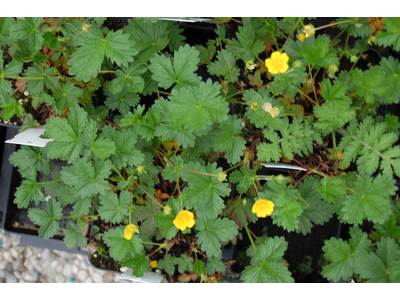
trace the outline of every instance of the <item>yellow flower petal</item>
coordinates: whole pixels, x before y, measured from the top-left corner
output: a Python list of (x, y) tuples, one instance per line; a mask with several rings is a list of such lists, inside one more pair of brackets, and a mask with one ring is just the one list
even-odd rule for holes
[(132, 224), (128, 224), (125, 228), (124, 233), (124, 238), (128, 240), (131, 240), (132, 236), (134, 232), (139, 233), (139, 231), (136, 226)]
[(259, 217), (265, 218), (266, 217), (272, 215), (272, 213), (274, 209), (274, 203), (270, 200), (260, 199), (256, 201), (252, 208), (252, 212), (254, 213)]
[(158, 264), (157, 260), (152, 260), (154, 261), (150, 261), (150, 263), (149, 263), (152, 268), (157, 268)]
[(194, 216), (192, 212), (185, 210), (181, 210), (176, 217), (173, 222), (173, 223), (178, 229), (182, 231), (186, 230), (186, 228), (192, 228), (195, 224)]
[(280, 112), (278, 108), (277, 107), (273, 107), (272, 112), (269, 113), (271, 114), (272, 118), (274, 118), (279, 115)]
[(266, 102), (263, 104), (263, 108), (266, 112), (271, 113), (272, 111), (272, 106), (270, 102)]
[(265, 60), (265, 65), (267, 66), (268, 70), (271, 74), (274, 74), (283, 73), (287, 71), (289, 67), (288, 65), (289, 57), (286, 53), (281, 53), (278, 51), (276, 51), (271, 54), (271, 57)]

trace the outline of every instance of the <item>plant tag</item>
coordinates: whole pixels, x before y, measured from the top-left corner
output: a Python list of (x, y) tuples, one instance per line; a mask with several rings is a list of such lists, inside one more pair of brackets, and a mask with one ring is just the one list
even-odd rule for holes
[(45, 128), (30, 128), (18, 134), (13, 138), (4, 142), (6, 143), (24, 145), (40, 147), (45, 147), (47, 143), (53, 141), (53, 139), (44, 139), (40, 138), (40, 134), (41, 135), (45, 132)]
[(164, 275), (159, 274), (155, 272), (148, 272), (143, 275), (143, 277), (137, 277), (132, 275), (133, 270), (131, 269), (133, 268), (128, 268), (122, 275), (120, 278), (123, 279), (127, 279), (137, 281), (141, 283), (159, 283), (164, 279)]
[(299, 166), (289, 165), (291, 164), (279, 163), (271, 163), (265, 164), (267, 163), (262, 163), (262, 165), (266, 168), (283, 169), (288, 170), (292, 170), (307, 171), (307, 170)]

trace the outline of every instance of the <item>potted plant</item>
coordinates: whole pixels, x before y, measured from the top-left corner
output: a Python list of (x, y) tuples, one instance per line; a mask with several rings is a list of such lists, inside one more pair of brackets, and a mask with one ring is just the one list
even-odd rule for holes
[[(32, 221), (41, 226), (39, 234), (47, 238), (59, 232), (59, 220), (70, 218), (63, 231), (67, 247), (88, 244), (81, 231), (87, 222), (92, 223), (93, 238), (89, 245), (92, 261), (111, 268), (131, 267), (133, 276), (141, 277), (147, 272), (157, 269), (164, 274), (167, 282), (219, 282), (235, 259), (224, 262), (221, 249), (246, 238), (250, 243), (245, 252), (249, 259), (239, 278), (245, 282), (295, 282), (292, 258), (284, 255), (290, 245), (281, 232), (311, 237), (323, 223), (343, 224), (341, 239), (331, 235), (320, 240), (321, 255), (320, 272), (325, 280), (353, 279), (358, 282), (400, 282), (400, 271), (397, 188), (396, 180), (400, 173), (399, 129), (398, 116), (390, 113), (379, 116), (379, 107), (399, 102), (400, 93), (398, 89), (399, 61), (394, 56), (400, 48), (395, 37), (399, 18), (340, 18), (318, 26), (319, 18), (214, 18), (215, 36), (207, 41), (185, 43), (185, 32), (176, 23), (155, 18), (132, 18), (124, 28), (110, 28), (105, 18), (26, 18), (13, 21), (3, 31), (9, 34), (6, 46), (14, 39), (21, 46), (12, 53), (13, 60), (2, 70), (1, 84), (2, 106), (8, 117), (13, 113), (22, 117), (24, 110), (10, 95), (10, 80), (26, 80), (28, 91), (47, 114), (44, 123), (45, 135), (51, 142), (31, 156), (27, 155), (31, 148), (23, 148), (12, 155), (9, 160), (18, 167), (23, 179), (13, 201), (21, 207), (44, 200), (43, 187), (50, 197), (44, 210), (30, 209), (28, 214)], [(50, 159), (64, 160), (65, 164), (49, 181), (38, 181), (37, 171), (48, 170)], [(365, 54), (372, 45), (384, 50), (381, 58), (364, 64)], [(261, 174), (265, 168), (276, 167), (298, 166), (285, 174)], [(18, 61), (21, 49), (29, 49), (32, 61), (24, 65)], [(71, 203), (74, 209), (69, 216), (63, 216), (61, 207)], [(306, 271), (311, 264), (304, 260), (299, 267)]]

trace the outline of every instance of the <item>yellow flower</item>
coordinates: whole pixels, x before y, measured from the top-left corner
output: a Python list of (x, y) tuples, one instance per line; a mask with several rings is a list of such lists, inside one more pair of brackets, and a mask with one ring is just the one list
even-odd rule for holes
[(272, 107), (272, 106), (270, 102), (265, 102), (263, 105), (263, 109), (267, 112), (273, 117), (271, 118), (274, 118), (279, 115), (280, 112), (278, 108), (276, 107)]
[(124, 238), (128, 240), (131, 240), (132, 236), (134, 232), (139, 233), (139, 232), (136, 226), (132, 224), (128, 224), (125, 229), (124, 232)]
[(176, 227), (182, 231), (186, 230), (186, 228), (192, 228), (195, 224), (194, 216), (192, 212), (185, 210), (181, 210), (176, 217), (173, 222), (173, 223)]
[(256, 201), (252, 208), (252, 212), (256, 214), (258, 216), (256, 217), (260, 217), (264, 218), (271, 215), (274, 209), (274, 204), (273, 202), (269, 200), (260, 199)]
[(305, 37), (304, 33), (300, 33), (298, 37), (301, 42), (303, 42), (305, 38)]
[(271, 54), (271, 57), (265, 60), (265, 65), (267, 66), (268, 70), (271, 74), (285, 73), (288, 69), (289, 68), (288, 64), (289, 58), (287, 54), (285, 53), (281, 53), (278, 51), (276, 51)]
[(152, 260), (154, 261), (150, 261), (150, 263), (149, 263), (152, 268), (157, 268), (158, 264), (157, 260)]

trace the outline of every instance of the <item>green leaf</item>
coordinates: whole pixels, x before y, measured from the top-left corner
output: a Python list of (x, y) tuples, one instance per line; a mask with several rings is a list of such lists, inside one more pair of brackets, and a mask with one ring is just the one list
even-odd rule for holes
[(255, 60), (253, 59), (264, 50), (264, 46), (263, 42), (259, 39), (257, 39), (256, 35), (252, 28), (248, 26), (240, 26), (236, 35), (237, 39), (226, 40), (235, 50), (235, 52), (246, 60)]
[(240, 161), (241, 156), (243, 156), (243, 152), (246, 148), (245, 145), (246, 143), (243, 137), (239, 135), (242, 129), (241, 123), (241, 119), (239, 119), (235, 116), (228, 116), (228, 119), (224, 122), (220, 122), (220, 127), (221, 131), (214, 137), (213, 142), (214, 149), (217, 151), (221, 151), (225, 152), (225, 157), (230, 164), (234, 164)]
[(220, 76), (224, 76), (226, 80), (233, 83), (237, 80), (239, 75), (240, 71), (236, 64), (236, 58), (234, 54), (230, 51), (226, 50), (221, 50), (223, 51), (218, 51), (217, 58), (218, 60), (209, 64), (207, 68), (209, 73), (212, 75)]
[[(257, 217), (252, 211), (252, 206), (250, 201), (246, 201), (240, 197), (230, 199), (222, 213), (222, 216), (225, 216), (231, 220), (233, 220), (238, 226), (238, 230), (242, 230), (244, 226), (248, 224), (249, 222), (253, 222), (257, 221)], [(231, 176), (230, 179), (232, 181)]]
[(108, 182), (104, 179), (107, 179), (111, 173), (111, 166), (109, 161), (98, 161), (94, 166), (92, 162), (83, 159), (85, 158), (81, 158), (75, 160), (73, 165), (69, 167), (63, 167), (61, 173), (61, 177), (64, 181), (64, 182), (72, 187), (75, 195), (82, 198), (89, 197), (99, 194), (104, 195), (109, 188)]
[(250, 266), (246, 266), (242, 274), (241, 279), (246, 283), (293, 283), (294, 281), (288, 269), (276, 261), (282, 257), (287, 248), (287, 243), (282, 236), (268, 239), (258, 247)]
[(199, 62), (199, 51), (194, 47), (190, 47), (188, 44), (183, 47), (181, 47), (176, 51), (174, 51), (174, 56), (172, 60), (163, 54), (161, 56), (157, 54), (152, 58), (150, 60), (149, 70), (153, 73), (152, 78), (157, 81), (159, 86), (166, 89), (170, 88), (172, 85), (177, 84), (177, 86), (184, 87), (198, 86), (201, 80), (201, 78), (194, 73), (198, 69), (197, 65)]
[(105, 220), (106, 222), (110, 222), (115, 224), (121, 222), (123, 218), (127, 215), (130, 204), (130, 194), (128, 190), (124, 190), (118, 195), (113, 192), (107, 192), (103, 195), (99, 197), (100, 199), (100, 207), (98, 208), (98, 212), (101, 218)]
[(300, 84), (305, 83), (305, 79), (307, 75), (305, 72), (305, 67), (301, 67), (303, 68), (298, 68), (294, 69), (293, 68), (291, 72), (287, 72), (276, 77), (274, 81), (273, 81), (268, 85), (268, 89), (272, 94), (276, 95), (281, 95), (286, 92), (290, 97), (294, 97), (298, 93), (298, 89), (300, 89)]
[(398, 274), (400, 270), (399, 267), (399, 261), (400, 251), (398, 248), (398, 246), (393, 239), (387, 237), (383, 237), (377, 244), (377, 249), (376, 253), (368, 253), (364, 251), (360, 255), (355, 258), (355, 271), (361, 278), (366, 279), (370, 279), (366, 282), (371, 283), (386, 283), (393, 282), (393, 274)]
[(128, 64), (128, 67), (121, 67), (121, 69), (118, 69), (115, 74), (118, 77), (110, 81), (110, 91), (113, 93), (120, 93), (125, 87), (129, 92), (136, 93), (141, 93), (144, 87), (145, 83), (144, 79), (140, 76), (147, 71), (147, 66), (142, 64), (135, 63)]
[(133, 271), (132, 270), (132, 275), (138, 277), (143, 277), (143, 276), (147, 271), (149, 264), (149, 260), (144, 253), (138, 255), (132, 256), (132, 254), (128, 253), (120, 262), (121, 267), (131, 267)]
[(371, 34), (371, 28), (364, 18), (364, 20), (360, 20), (359, 18), (349, 18), (345, 17), (347, 18), (340, 18), (336, 19), (336, 22), (342, 22), (347, 20), (351, 20), (351, 22), (347, 23), (342, 23), (338, 24), (338, 27), (342, 30), (346, 29), (349, 34), (355, 37), (362, 37), (367, 36)]
[(68, 83), (60, 85), (60, 89), (55, 90), (53, 94), (53, 95), (56, 100), (55, 106), (56, 110), (57, 113), (62, 114), (64, 109), (75, 106), (78, 106), (78, 98), (83, 95), (83, 90), (78, 87), (74, 86), (73, 82), (68, 82)]
[(142, 206), (136, 207), (136, 209), (131, 212), (132, 222), (138, 223), (137, 222), (141, 221), (143, 222), (140, 228), (140, 233), (144, 236), (151, 237), (155, 232), (157, 228), (156, 229), (155, 218), (156, 214), (160, 211), (160, 206), (155, 203), (154, 201), (149, 201), (151, 202), (147, 202), (145, 206)]
[(0, 50), (0, 104), (2, 103), (1, 99), (7, 103), (7, 99), (9, 99), (9, 94), (13, 94), (13, 90), (11, 82), (10, 82), (5, 78), (3, 77), (14, 77), (18, 75), (22, 70), (23, 66), (23, 64), (14, 60), (9, 63), (5, 69), (4, 68), (3, 50)]
[(342, 139), (338, 146), (338, 150), (343, 152), (343, 162), (348, 163), (357, 158), (357, 166), (360, 173), (363, 174), (372, 175), (378, 168), (380, 165), (383, 175), (392, 176), (393, 172), (399, 176), (400, 174), (400, 146), (392, 146), (398, 140), (398, 135), (393, 132), (387, 132), (388, 128), (387, 124), (383, 122), (375, 125), (371, 116), (367, 116), (357, 128), (357, 122), (355, 121), (350, 124), (347, 129), (348, 133)]
[(39, 51), (42, 47), (44, 39), (43, 37), (43, 33), (40, 29), (40, 26), (44, 18), (34, 17), (27, 17), (23, 19), (18, 19), (18, 23), (12, 23), (9, 29), (11, 39), (16, 40), (21, 40), (29, 38), (29, 42), (30, 48), (33, 52)]
[(27, 79), (27, 89), (30, 94), (35, 95), (39, 95), (43, 90), (45, 85), (49, 89), (54, 91), (55, 89), (59, 87), (59, 83), (58, 79), (52, 76), (52, 68), (45, 69), (41, 66), (34, 65), (25, 70), (25, 76), (29, 78), (39, 78), (37, 79)]
[(1, 17), (0, 20), (0, 44), (1, 46), (5, 46), (7, 45), (11, 46), (11, 41), (10, 36), (8, 30), (12, 23), (13, 25), (14, 21), (14, 18), (10, 17)]
[(66, 226), (68, 228), (63, 228), (62, 230), (65, 235), (64, 240), (65, 245), (68, 249), (72, 249), (77, 243), (80, 247), (85, 247), (87, 246), (87, 242), (86, 238), (82, 235), (82, 229), (78, 226), (72, 222), (69, 221)]
[(374, 178), (365, 175), (361, 176), (358, 174), (354, 189), (355, 193), (347, 196), (346, 201), (342, 210), (344, 220), (351, 224), (362, 224), (363, 219), (366, 219), (375, 223), (383, 224), (389, 217), (391, 213), (391, 196), (394, 196), (397, 189), (394, 179), (384, 175), (379, 174)]
[(177, 232), (178, 234), (178, 230), (176, 227), (173, 223), (174, 219), (175, 219), (177, 214), (180, 211), (175, 209), (173, 204), (173, 200), (169, 200), (168, 202), (168, 206), (172, 208), (171, 212), (168, 214), (166, 214), (162, 211), (158, 212), (155, 216), (154, 220), (155, 224), (158, 228), (163, 229), (162, 234), (163, 232), (163, 237), (167, 239), (171, 239), (176, 236)]
[(324, 199), (326, 201), (329, 203), (333, 203), (336, 201), (337, 197), (339, 197), (347, 195), (347, 188), (342, 178), (338, 177), (333, 177), (331, 178), (325, 177), (323, 178), (322, 178), (317, 187), (318, 192)]
[(92, 77), (97, 77), (97, 73), (101, 70), (101, 66), (106, 56), (111, 62), (120, 65), (127, 66), (129, 62), (133, 62), (133, 56), (138, 53), (133, 46), (134, 42), (129, 38), (129, 34), (123, 33), (122, 29), (115, 32), (111, 31), (104, 37), (102, 33), (91, 34), (91, 38), (84, 39), (80, 42), (81, 46), (76, 51), (72, 53), (68, 63), (70, 65), (69, 74), (76, 77), (76, 80), (82, 80), (86, 82), (90, 81)]
[(32, 169), (26, 169), (29, 171), (34, 173), (34, 177), (26, 179), (27, 180), (22, 180), (21, 185), (16, 189), (14, 203), (17, 204), (18, 208), (27, 208), (31, 200), (33, 200), (37, 206), (39, 203), (44, 201), (44, 196), (41, 190), (44, 185), (36, 182), (36, 170)]
[(306, 62), (312, 65), (314, 64), (320, 67), (327, 67), (331, 64), (337, 64), (339, 58), (334, 54), (328, 54), (329, 44), (326, 40), (321, 39), (316, 42), (314, 46), (312, 47), (305, 45), (300, 49), (300, 53), (304, 58)]
[(346, 84), (342, 82), (338, 82), (333, 85), (332, 86), (329, 79), (324, 79), (321, 84), (321, 94), (327, 101), (331, 101), (341, 106), (347, 106), (351, 105), (352, 101), (352, 99), (346, 96), (347, 88)]
[(190, 87), (173, 92), (175, 93), (170, 97), (169, 110), (170, 118), (175, 120), (182, 124), (186, 125), (190, 129), (196, 130), (205, 129), (212, 124), (213, 121), (222, 121), (226, 118), (228, 111), (228, 106), (226, 101), (221, 97), (220, 90), (220, 86), (216, 83), (213, 84), (210, 79), (205, 82), (201, 82), (198, 87)]
[(148, 141), (152, 140), (154, 137), (156, 131), (156, 127), (161, 123), (162, 117), (161, 113), (155, 108), (151, 107), (146, 113), (135, 125), (134, 123), (134, 128), (137, 133), (138, 134), (144, 139)]
[(116, 260), (120, 261), (129, 253), (134, 257), (141, 255), (144, 250), (142, 243), (142, 239), (137, 234), (133, 234), (130, 240), (124, 239), (124, 232), (125, 226), (119, 226), (118, 228), (110, 230), (104, 233), (103, 239), (107, 246), (110, 247), (110, 255)]
[(238, 233), (238, 227), (235, 222), (226, 218), (221, 219), (219, 218), (217, 219), (198, 219), (196, 222), (196, 227), (195, 227), (198, 232), (196, 236), (198, 239), (198, 244), (201, 248), (202, 251), (205, 251), (208, 257), (214, 256), (218, 256), (222, 255), (221, 246), (220, 242), (227, 242), (235, 237)]
[(171, 275), (174, 274), (175, 270), (175, 258), (170, 255), (171, 254), (166, 254), (163, 258), (158, 261), (158, 268), (161, 269), (166, 270), (164, 271)]
[(384, 80), (387, 85), (391, 87), (388, 92), (383, 96), (388, 104), (395, 103), (399, 103), (400, 93), (400, 64), (398, 59), (394, 59), (391, 55), (388, 58), (382, 57), (380, 64), (382, 68), (385, 73), (385, 77)]
[(110, 159), (112, 163), (116, 168), (120, 169), (124, 167), (131, 166), (136, 166), (142, 163), (144, 159), (144, 155), (137, 149), (135, 147), (137, 140), (136, 135), (133, 130), (129, 129), (124, 129), (122, 132), (118, 131), (112, 126), (109, 125), (105, 127), (104, 126), (101, 136), (109, 140), (113, 141), (117, 149), (117, 153), (113, 154)]
[(373, 103), (375, 98), (374, 95), (384, 96), (392, 87), (382, 84), (385, 80), (385, 73), (382, 68), (378, 67), (368, 69), (370, 70), (363, 72), (360, 69), (356, 68), (352, 71), (352, 78), (353, 82), (358, 86), (356, 91), (358, 95), (364, 98), (366, 103)]
[(193, 263), (193, 272), (195, 272), (199, 275), (202, 275), (206, 270), (205, 265), (203, 261), (198, 260)]
[(226, 267), (222, 260), (222, 256), (216, 256), (212, 257), (208, 257), (207, 260), (206, 269), (208, 274), (213, 274), (216, 272), (224, 272), (226, 268)]
[(400, 18), (396, 17), (397, 18), (391, 17), (393, 18), (384, 18), (382, 22), (384, 26), (385, 31), (381, 34), (377, 36), (377, 41), (378, 45), (387, 47), (393, 45), (393, 46), (396, 51), (400, 51)]
[(199, 64), (209, 64), (213, 58), (216, 52), (216, 49), (214, 45), (207, 45), (207, 48), (206, 48), (201, 45), (195, 45), (196, 48), (199, 52), (199, 57), (200, 61)]
[(268, 144), (264, 143), (260, 143), (257, 147), (259, 154), (259, 160), (270, 162), (273, 159), (276, 163), (281, 157), (281, 152), (285, 158), (290, 160), (294, 158), (294, 154), (302, 155), (313, 151), (313, 141), (322, 142), (322, 140), (319, 135), (312, 127), (313, 118), (310, 118), (303, 123), (303, 115), (301, 114), (294, 118), (292, 123), (290, 124), (288, 118), (284, 118), (281, 126), (279, 130), (283, 138), (280, 138), (276, 132), (272, 129), (267, 128), (263, 130), (264, 136), (273, 143)]
[(299, 218), (299, 228), (295, 231), (298, 233), (301, 231), (303, 235), (311, 232), (312, 222), (317, 225), (321, 225), (328, 221), (333, 215), (330, 205), (322, 200), (320, 195), (317, 190), (319, 182), (318, 178), (315, 176), (308, 176), (304, 181), (300, 183), (298, 188), (302, 198), (310, 205), (303, 209), (303, 214)]
[(175, 259), (175, 263), (176, 265), (177, 263), (179, 272), (182, 273), (186, 271), (192, 271), (193, 269), (193, 258), (186, 256), (188, 255), (182, 254), (180, 257), (176, 257)]
[(10, 163), (22, 170), (27, 170), (30, 166), (34, 168), (40, 172), (47, 174), (46, 175), (50, 173), (50, 161), (44, 154), (43, 148), (27, 146), (23, 146), (17, 151), (12, 153), (9, 158)]
[(168, 28), (169, 34), (168, 36), (170, 40), (168, 44), (169, 50), (172, 52), (178, 50), (180, 47), (185, 45), (185, 41), (186, 37), (185, 36), (181, 34), (184, 30), (177, 24), (173, 22), (168, 22)]
[(328, 134), (332, 132), (337, 129), (341, 129), (346, 123), (350, 121), (356, 117), (356, 113), (354, 109), (347, 106), (342, 105), (335, 101), (327, 101), (321, 105), (315, 105), (314, 110), (315, 117), (319, 120), (313, 125), (318, 129), (324, 134)]
[(111, 110), (113, 110), (118, 109), (121, 114), (126, 114), (130, 112), (132, 107), (135, 107), (140, 101), (140, 96), (136, 94), (132, 93), (125, 89), (124, 89), (120, 92), (116, 94), (113, 94), (106, 89), (107, 100), (105, 101), (105, 105)]
[[(263, 88), (256, 91), (252, 89), (246, 91), (243, 95), (243, 99), (246, 103), (251, 105), (246, 105), (246, 115), (249, 119), (256, 127), (261, 128), (268, 127), (272, 129), (279, 129), (282, 125), (282, 119), (281, 119), (284, 114), (284, 107), (278, 104), (278, 100), (272, 97), (267, 89)], [(264, 103), (270, 102), (273, 107), (277, 107), (281, 113), (273, 119), (269, 112), (266, 112), (263, 108)], [(256, 103), (259, 107), (255, 109), (250, 108), (252, 103)]]
[[(217, 177), (200, 174), (186, 171), (181, 173), (182, 179), (188, 182), (188, 187), (184, 189), (185, 195), (183, 199), (184, 205), (189, 209), (194, 208), (211, 217), (216, 218), (221, 213), (224, 206), (224, 202), (221, 196), (228, 196), (230, 191), (228, 184), (219, 182)], [(191, 170), (204, 173), (214, 174), (216, 175), (223, 170), (220, 168), (216, 168), (216, 163), (208, 164), (205, 168), (198, 163), (194, 163), (190, 162), (185, 168)]]
[(333, 237), (329, 240), (326, 240), (322, 249), (325, 253), (325, 257), (330, 261), (330, 264), (324, 266), (321, 274), (329, 280), (338, 281), (342, 278), (345, 279), (353, 274), (354, 270), (357, 266), (357, 262), (355, 260), (366, 250), (371, 246), (371, 242), (368, 238), (367, 234), (362, 232), (358, 227), (352, 227), (350, 230), (350, 238), (349, 242), (344, 241), (341, 239), (337, 239)]
[(134, 57), (138, 63), (145, 63), (157, 53), (161, 51), (168, 45), (169, 41), (169, 33), (167, 29), (167, 24), (163, 22), (159, 21), (152, 23), (146, 22), (143, 20), (137, 18), (129, 19), (129, 25), (125, 28), (126, 32), (130, 34), (131, 38), (135, 43), (135, 47), (139, 53)]
[(51, 159), (59, 158), (58, 159), (66, 160), (71, 163), (82, 154), (83, 146), (80, 136), (87, 123), (87, 115), (86, 111), (78, 106), (70, 107), (70, 111), (68, 114), (68, 118), (62, 119), (59, 117), (51, 117), (46, 123), (44, 127), (49, 138), (54, 139), (54, 140), (47, 144), (47, 156)]
[(2, 107), (1, 114), (2, 119), (6, 121), (10, 119), (15, 115), (17, 115), (17, 117), (22, 117), (24, 114), (24, 109), (22, 105), (13, 98), (10, 98), (9, 102), (3, 103), (0, 107)]
[(274, 203), (274, 210), (272, 214), (273, 224), (277, 224), (277, 225), (282, 227), (289, 232), (297, 229), (299, 221), (298, 218), (302, 213), (303, 211), (302, 205), (298, 201), (299, 197), (297, 196), (297, 192), (292, 186), (288, 186), (284, 183), (276, 183), (273, 181), (268, 181), (265, 191), (260, 192), (261, 199), (271, 199)]
[(39, 235), (44, 239), (48, 239), (52, 237), (60, 230), (59, 221), (63, 215), (62, 210), (61, 204), (52, 198), (45, 204), (45, 211), (41, 209), (36, 208), (32, 208), (28, 210), (28, 217), (36, 224), (40, 226)]

